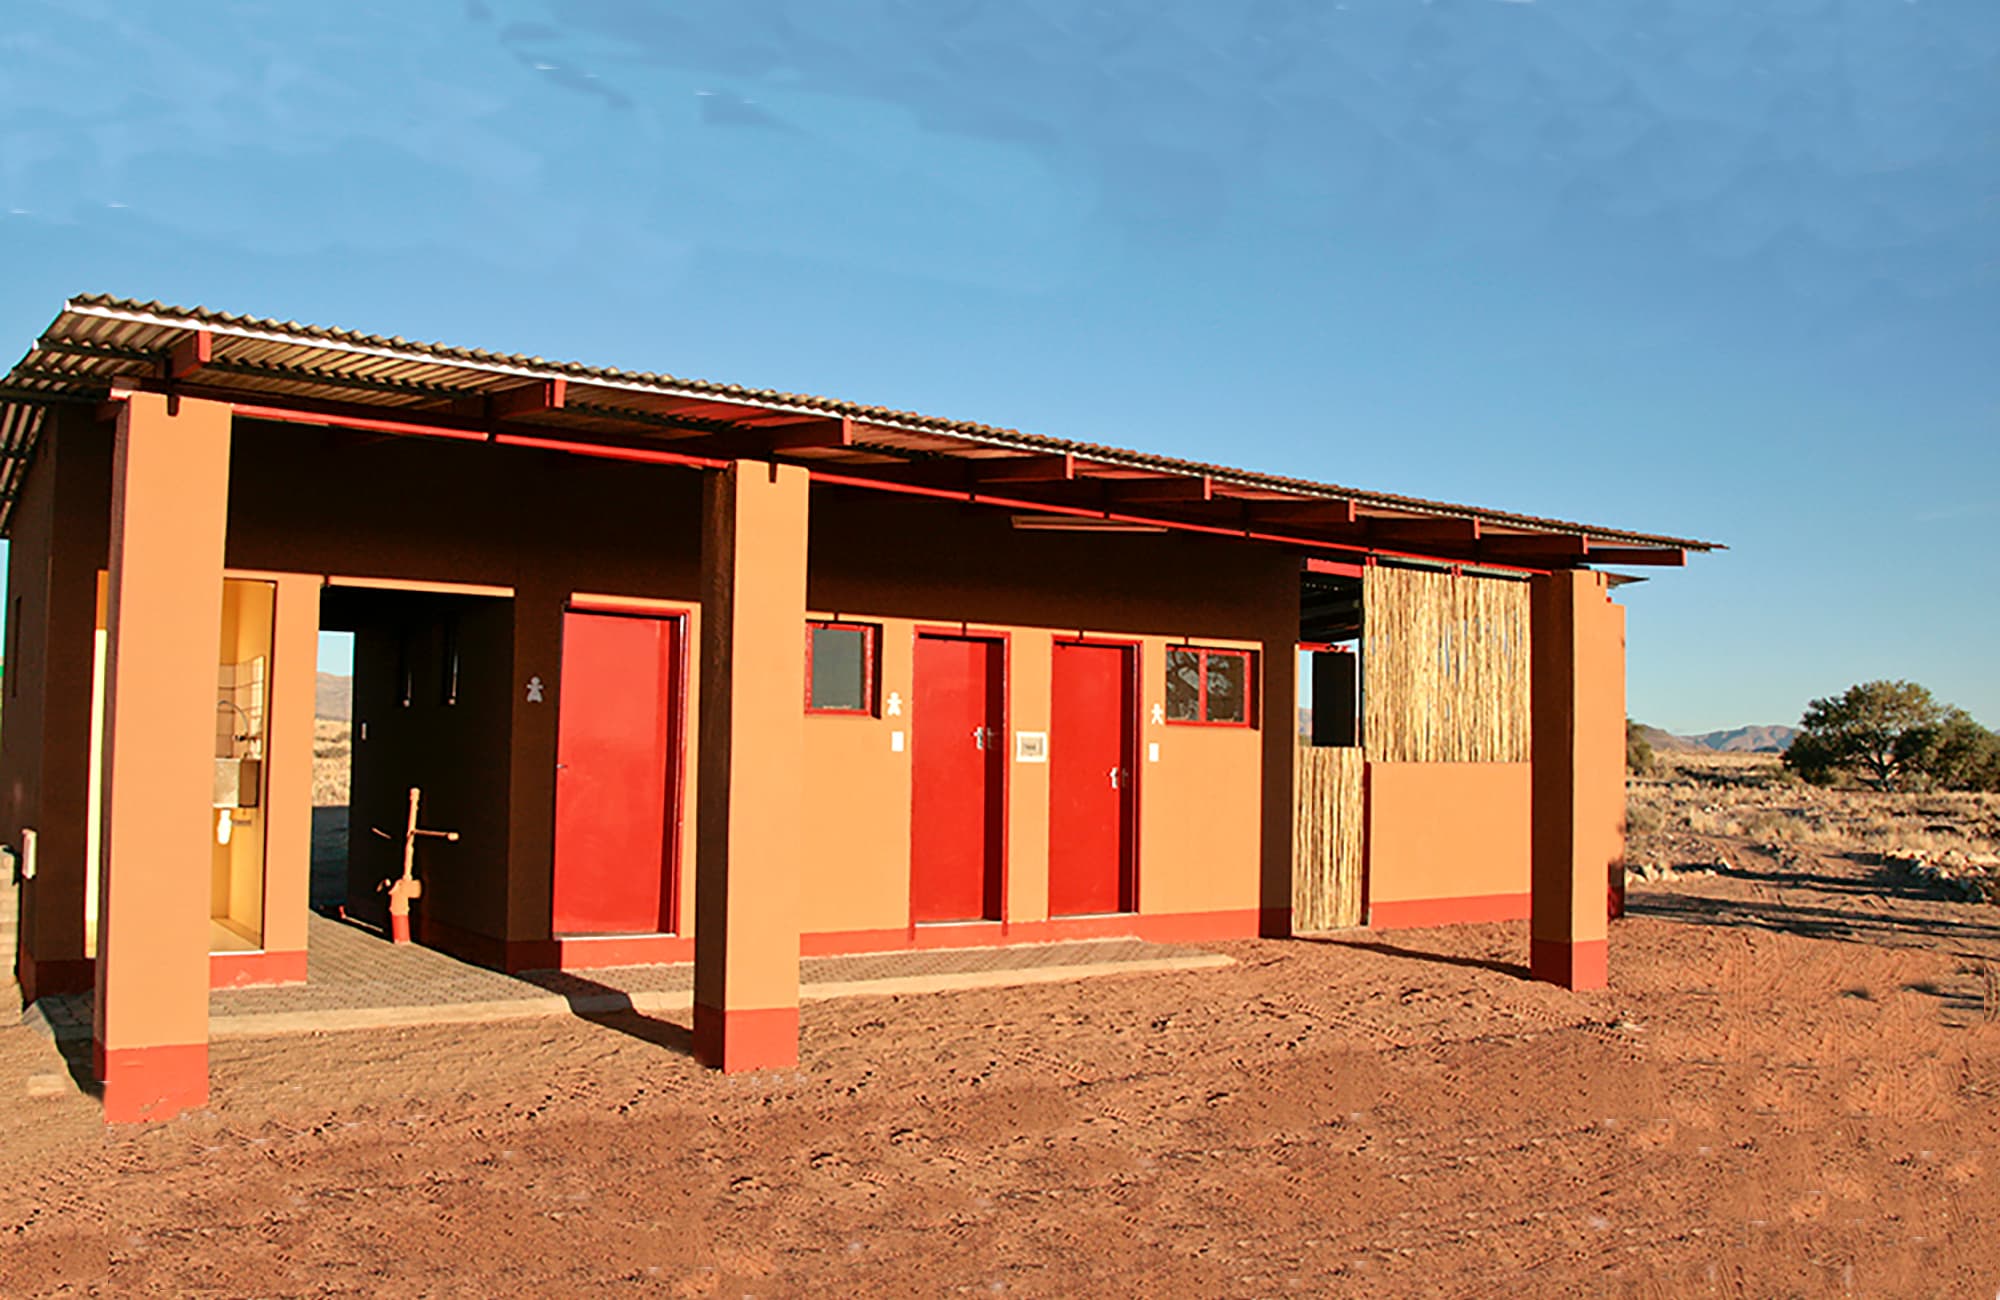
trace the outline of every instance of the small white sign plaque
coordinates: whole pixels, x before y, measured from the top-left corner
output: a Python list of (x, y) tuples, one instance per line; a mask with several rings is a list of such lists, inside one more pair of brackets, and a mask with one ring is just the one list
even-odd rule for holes
[(1047, 733), (1036, 731), (1020, 731), (1015, 733), (1015, 761), (1019, 763), (1047, 763)]

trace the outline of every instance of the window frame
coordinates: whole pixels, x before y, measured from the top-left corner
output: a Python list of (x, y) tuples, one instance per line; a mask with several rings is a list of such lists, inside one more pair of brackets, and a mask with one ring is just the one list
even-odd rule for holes
[[(807, 619), (805, 630), (804, 710), (807, 714), (840, 717), (877, 717), (879, 708), (879, 646), (881, 630), (880, 625), (841, 619)], [(861, 633), (863, 644), (862, 662), (863, 708), (846, 708), (816, 705), (813, 701), (814, 671), (814, 633), (819, 630), (854, 631)]]
[[(1258, 712), (1259, 685), (1257, 650), (1184, 644), (1166, 646), (1167, 656), (1177, 652), (1195, 654), (1198, 658), (1198, 674), (1199, 690), (1197, 698), (1198, 718), (1174, 718), (1165, 708), (1165, 692), (1162, 697), (1163, 719), (1167, 725), (1255, 729)], [(1236, 657), (1244, 662), (1244, 717), (1240, 720), (1214, 719), (1209, 716), (1209, 658), (1213, 655)]]

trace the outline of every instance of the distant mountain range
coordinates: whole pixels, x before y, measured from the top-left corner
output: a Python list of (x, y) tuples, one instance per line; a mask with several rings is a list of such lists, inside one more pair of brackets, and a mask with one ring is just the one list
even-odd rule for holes
[[(1639, 723), (1638, 730), (1655, 750), (1671, 752), (1695, 752), (1699, 751), (1781, 753), (1788, 749), (1797, 732), (1795, 727), (1780, 725), (1747, 726), (1689, 736), (1676, 735), (1655, 727)], [(1311, 728), (1311, 710), (1303, 708), (1298, 711), (1299, 735), (1309, 736)]]
[(1798, 732), (1798, 728), (1782, 725), (1758, 725), (1715, 731), (1692, 736), (1680, 736), (1640, 723), (1638, 730), (1655, 750), (1781, 753), (1788, 749)]
[(342, 721), (351, 721), (352, 707), (352, 677), (319, 672), (316, 679), (316, 716), (323, 719)]

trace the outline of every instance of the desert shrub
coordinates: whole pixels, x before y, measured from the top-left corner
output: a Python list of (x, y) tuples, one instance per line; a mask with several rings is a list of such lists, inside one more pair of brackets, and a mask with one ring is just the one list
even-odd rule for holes
[(1738, 833), (1747, 838), (1766, 841), (1791, 840), (1800, 837), (1801, 821), (1785, 809), (1748, 809), (1737, 819)]
[(1854, 685), (1840, 695), (1810, 701), (1801, 720), (1801, 729), (1784, 756), (1785, 768), (1812, 784), (1831, 785), (1841, 776), (1851, 776), (1880, 791), (1941, 787), (1956, 789), (2000, 789), (2000, 739), (1959, 709), (1937, 702), (1926, 688), (1908, 681), (1875, 681)]
[(1626, 724), (1626, 763), (1628, 773), (1638, 775), (1653, 775), (1660, 766), (1652, 747), (1637, 724), (1628, 718)]
[(1932, 780), (1944, 788), (1958, 790), (2000, 790), (2000, 736), (1980, 725), (1962, 710), (1952, 709), (1928, 737), (1922, 757), (1923, 764)]

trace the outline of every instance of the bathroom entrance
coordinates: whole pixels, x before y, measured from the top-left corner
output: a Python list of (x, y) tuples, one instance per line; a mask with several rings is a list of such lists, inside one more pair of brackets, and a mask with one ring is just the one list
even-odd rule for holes
[[(417, 941), (459, 949), (461, 937), (504, 934), (510, 750), (513, 603), (511, 597), (337, 585), (326, 587), (321, 600), (322, 645), (321, 713), (335, 711), (346, 694), (346, 849), (338, 871), (333, 795), (341, 758), (337, 726), (322, 718), (316, 760), (315, 838), (313, 896), (316, 908), (389, 933), (391, 885), (402, 876), (412, 790), (417, 791), (417, 824), (456, 835), (422, 837), (414, 850), (415, 873), (423, 891), (411, 909)], [(344, 682), (325, 667), (338, 667), (343, 648), (351, 671)]]

